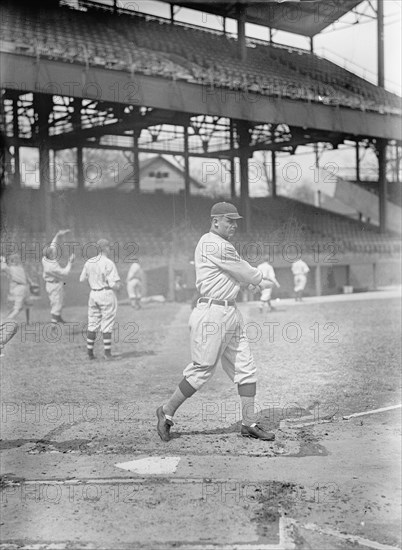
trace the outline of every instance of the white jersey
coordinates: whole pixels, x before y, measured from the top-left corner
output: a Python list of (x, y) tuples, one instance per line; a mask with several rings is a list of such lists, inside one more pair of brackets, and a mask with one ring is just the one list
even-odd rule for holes
[(263, 279), (268, 279), (274, 282), (276, 282), (276, 278), (274, 269), (269, 263), (265, 261), (256, 268), (263, 274)]
[(247, 284), (258, 285), (262, 279), (262, 273), (240, 257), (233, 245), (228, 241), (215, 233), (210, 232), (203, 235), (197, 245), (195, 252), (196, 286), (201, 296), (221, 300), (235, 300), (240, 289), (240, 284)]
[(97, 256), (88, 260), (85, 264), (79, 279), (82, 282), (88, 279), (89, 285), (92, 290), (113, 289), (120, 280), (116, 266), (113, 261), (103, 254)]
[(144, 280), (142, 279), (144, 274), (142, 269), (138, 263), (133, 263), (130, 268), (127, 275), (126, 282), (128, 282), (133, 279), (137, 279), (140, 281)]
[(291, 269), (292, 273), (295, 275), (306, 275), (310, 270), (306, 263), (303, 260), (299, 259), (292, 264)]
[(70, 260), (64, 268), (60, 266), (57, 260), (53, 260), (49, 259), (44, 256), (42, 259), (43, 273), (43, 279), (47, 282), (54, 283), (63, 281), (66, 276), (70, 273), (72, 265)]
[(1, 260), (0, 269), (5, 272), (9, 280), (10, 285), (9, 290), (10, 294), (12, 294), (14, 290), (21, 286), (27, 287), (29, 283), (26, 273), (22, 265), (8, 265), (5, 261)]

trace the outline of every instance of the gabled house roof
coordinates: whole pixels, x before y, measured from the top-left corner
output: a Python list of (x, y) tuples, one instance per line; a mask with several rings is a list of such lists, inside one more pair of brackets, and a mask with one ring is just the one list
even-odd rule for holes
[[(140, 163), (140, 171), (139, 169), (140, 177), (146, 170), (150, 170), (156, 162), (162, 162), (165, 166), (176, 174), (182, 179), (184, 180), (185, 175), (183, 170), (175, 164), (168, 160), (162, 155), (156, 155), (141, 162)], [(133, 179), (133, 172), (131, 171), (116, 187), (122, 187), (128, 182), (132, 183)], [(206, 187), (197, 180), (190, 175), (190, 184), (195, 187), (199, 189)]]

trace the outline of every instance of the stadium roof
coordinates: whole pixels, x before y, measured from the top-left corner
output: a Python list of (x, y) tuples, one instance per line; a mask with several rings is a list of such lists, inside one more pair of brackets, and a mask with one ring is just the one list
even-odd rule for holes
[(324, 29), (342, 17), (363, 1), (361, 0), (281, 0), (226, 0), (222, 3), (218, 0), (160, 0), (169, 4), (226, 17), (237, 19), (240, 5), (244, 5), (246, 22), (264, 26), (288, 32), (311, 37), (319, 33)]

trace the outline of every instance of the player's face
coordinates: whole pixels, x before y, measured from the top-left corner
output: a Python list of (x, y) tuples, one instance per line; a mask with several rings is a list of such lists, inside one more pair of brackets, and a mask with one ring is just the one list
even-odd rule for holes
[(231, 219), (225, 216), (221, 216), (214, 219), (214, 226), (217, 233), (225, 239), (229, 239), (233, 237), (236, 231), (237, 227), (237, 220)]

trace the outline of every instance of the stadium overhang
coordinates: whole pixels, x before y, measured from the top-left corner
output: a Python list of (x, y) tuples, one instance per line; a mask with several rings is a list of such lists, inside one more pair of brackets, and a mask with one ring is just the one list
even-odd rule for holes
[(243, 120), (255, 125), (264, 123), (285, 124), (302, 128), (313, 128), (322, 132), (337, 133), (349, 136), (401, 141), (401, 118), (397, 115), (368, 111), (362, 111), (345, 107), (303, 101), (281, 97), (265, 96), (255, 93), (229, 90), (181, 81), (171, 81), (161, 77), (142, 75), (131, 77), (128, 72), (91, 67), (84, 74), (81, 66), (53, 60), (42, 60), (39, 67), (32, 63), (32, 57), (5, 53), (0, 53), (0, 65), (2, 69), (2, 84), (5, 89), (15, 90), (21, 93), (29, 92), (91, 99), (125, 105), (134, 105), (191, 115), (204, 115), (226, 117), (230, 119)]
[(246, 22), (309, 37), (316, 35), (355, 8), (363, 0), (291, 0), (287, 1), (269, 0), (257, 0), (253, 1), (243, 0), (226, 0), (222, 2), (214, 0), (159, 0), (171, 5), (200, 11), (223, 17), (238, 19), (241, 9)]

